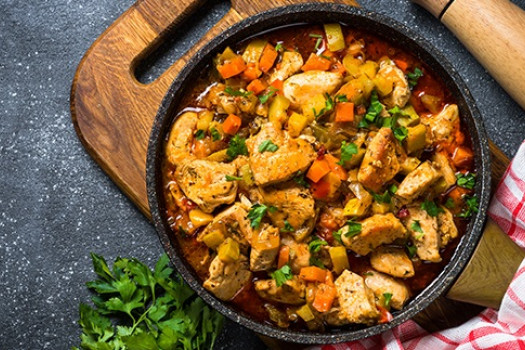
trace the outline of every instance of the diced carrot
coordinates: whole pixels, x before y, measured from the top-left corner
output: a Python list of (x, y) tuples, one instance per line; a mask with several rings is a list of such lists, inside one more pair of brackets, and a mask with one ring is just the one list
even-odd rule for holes
[(334, 286), (334, 280), (332, 272), (327, 270), (326, 274), (325, 283), (326, 284), (330, 286)]
[(336, 295), (336, 288), (332, 286), (323, 283), (319, 285), (312, 305), (313, 308), (320, 312), (326, 312), (330, 310), (335, 299)]
[(325, 158), (329, 166), (331, 171), (337, 175), (342, 181), (346, 181), (348, 179), (348, 175), (345, 169), (336, 162), (339, 162), (339, 159), (332, 155), (328, 153), (326, 153), (324, 158)]
[(342, 75), (344, 75), (346, 72), (346, 70), (344, 66), (341, 62), (338, 61), (334, 64), (333, 64), (331, 69), (329, 70), (332, 72), (338, 73)]
[(252, 80), (245, 90), (250, 91), (257, 95), (264, 91), (266, 89), (267, 85), (263, 80), (259, 79), (254, 79), (256, 80)]
[(326, 270), (320, 268), (316, 266), (307, 266), (309, 267), (305, 267), (301, 268), (300, 272), (299, 277), (306, 281), (311, 282), (324, 282), (326, 278)]
[(403, 60), (399, 59), (393, 59), (394, 63), (404, 72), (406, 72), (408, 68), (408, 63)]
[(327, 59), (313, 53), (311, 53), (308, 59), (301, 69), (303, 71), (317, 70), (326, 71), (330, 69), (331, 65), (331, 61)]
[(242, 78), (248, 81), (253, 81), (253, 80), (258, 78), (262, 73), (262, 71), (258, 69), (254, 63), (250, 63), (246, 66), (248, 67), (242, 72)]
[(306, 177), (313, 181), (315, 183), (316, 183), (323, 177), (330, 172), (330, 167), (327, 161), (323, 158), (324, 159), (316, 159), (308, 171)]
[(336, 110), (335, 121), (338, 122), (353, 122), (354, 120), (354, 103), (348, 102), (341, 102), (336, 104)]
[(278, 259), (278, 269), (285, 265), (289, 262), (290, 253), (290, 249), (289, 246), (283, 245), (280, 249)]
[(283, 87), (283, 81), (279, 79), (276, 79), (270, 83), (270, 86), (275, 87), (273, 88), (277, 89), (276, 94), (280, 95), (284, 94), (282, 93)]
[(331, 187), (330, 182), (324, 179), (320, 179), (317, 183), (313, 183), (311, 184), (311, 188), (312, 196), (316, 199), (323, 199), (327, 197), (329, 195)]
[(246, 64), (241, 56), (237, 56), (231, 60), (230, 61), (218, 66), (217, 65), (217, 69), (223, 78), (226, 79), (230, 78), (237, 75), (241, 73), (247, 68)]
[(267, 73), (272, 67), (278, 55), (278, 53), (275, 49), (271, 44), (267, 44), (263, 50), (259, 63), (259, 69), (264, 72)]
[(462, 146), (458, 146), (455, 150), (452, 156), (452, 159), (455, 166), (459, 168), (467, 168), (471, 166), (473, 161), (473, 152), (468, 148)]
[(242, 119), (237, 116), (233, 114), (230, 114), (224, 121), (222, 126), (224, 132), (231, 135), (235, 135), (239, 129), (242, 123)]

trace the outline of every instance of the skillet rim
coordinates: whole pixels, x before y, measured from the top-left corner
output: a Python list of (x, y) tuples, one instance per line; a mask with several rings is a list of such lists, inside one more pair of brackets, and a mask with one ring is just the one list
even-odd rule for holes
[[(324, 3), (308, 3), (280, 7), (256, 14), (230, 27), (203, 47), (191, 58), (172, 83), (161, 104), (153, 124), (147, 151), (146, 176), (148, 200), (153, 221), (161, 243), (177, 270), (192, 289), (209, 305), (231, 320), (258, 333), (289, 342), (308, 344), (330, 344), (361, 339), (381, 333), (398, 325), (413, 317), (446, 291), (460, 274), (470, 259), (482, 234), (490, 195), (490, 155), (487, 137), (480, 113), (465, 83), (454, 68), (442, 54), (422, 37), (404, 25), (384, 15), (347, 5)], [(196, 71), (207, 66), (209, 59), (226, 46), (268, 30), (292, 24), (312, 24), (332, 21), (345, 23), (352, 26), (352, 21), (362, 22), (355, 27), (363, 29), (363, 23), (374, 26), (371, 32), (396, 45), (402, 47), (399, 43), (386, 36), (392, 34), (405, 45), (411, 46), (407, 51), (420, 59), (429, 66), (435, 74), (440, 76), (457, 101), (463, 123), (467, 125), (476, 157), (475, 164), (477, 175), (476, 193), (479, 199), (479, 212), (471, 220), (454, 253), (449, 262), (432, 282), (400, 311), (393, 313), (394, 319), (389, 323), (370, 326), (349, 326), (352, 330), (339, 330), (325, 333), (291, 330), (256, 321), (224, 302), (218, 299), (204, 288), (190, 265), (179, 255), (170, 238), (171, 232), (162, 215), (164, 209), (160, 168), (161, 166), (164, 142), (170, 127), (175, 119), (176, 105), (184, 94), (183, 89), (190, 79), (199, 75)], [(340, 19), (346, 16), (347, 21)], [(258, 29), (250, 32), (254, 28)]]

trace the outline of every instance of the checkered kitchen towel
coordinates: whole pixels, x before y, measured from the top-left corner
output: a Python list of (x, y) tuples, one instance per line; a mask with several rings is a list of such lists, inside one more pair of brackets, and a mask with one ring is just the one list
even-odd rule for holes
[[(326, 350), (369, 349), (461, 349), (525, 349), (525, 259), (516, 273), (502, 302), (499, 312), (490, 308), (483, 311), (477, 316), (460, 326), (431, 334), (427, 332), (411, 320), (406, 322), (390, 331), (360, 341), (312, 348)], [(524, 142), (504, 175), (489, 208), (489, 216), (519, 245), (525, 248), (525, 142)]]

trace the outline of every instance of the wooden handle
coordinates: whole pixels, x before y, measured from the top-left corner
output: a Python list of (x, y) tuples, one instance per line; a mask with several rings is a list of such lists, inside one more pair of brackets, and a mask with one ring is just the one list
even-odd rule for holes
[(521, 263), (525, 257), (525, 252), (508, 237), (497, 225), (494, 221), (488, 219), (483, 235), (471, 259), (457, 280), (448, 292), (446, 297), (456, 300), (498, 309), (505, 293), (512, 279)]
[(424, 7), (441, 20), (456, 36), (520, 106), (525, 109), (525, 12), (508, 0), (480, 0), (476, 1), (470, 0), (411, 0)]

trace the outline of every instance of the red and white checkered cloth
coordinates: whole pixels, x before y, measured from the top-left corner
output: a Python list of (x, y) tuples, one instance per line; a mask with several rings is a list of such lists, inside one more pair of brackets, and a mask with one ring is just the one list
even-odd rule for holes
[[(317, 346), (310, 349), (335, 350), (360, 349), (425, 349), (525, 349), (525, 259), (521, 264), (512, 281), (503, 300), (499, 311), (490, 308), (483, 311), (477, 316), (460, 326), (435, 333), (428, 333), (414, 322), (410, 320), (387, 332), (358, 341), (334, 345)], [(498, 187), (489, 209), (489, 216), (519, 245), (525, 248), (525, 143), (524, 141), (506, 172)]]

